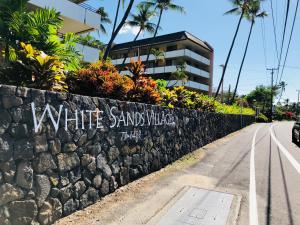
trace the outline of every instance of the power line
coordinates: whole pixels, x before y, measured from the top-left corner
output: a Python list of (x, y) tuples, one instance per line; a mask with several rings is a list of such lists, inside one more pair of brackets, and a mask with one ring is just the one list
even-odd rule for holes
[(265, 26), (264, 19), (263, 17), (261, 21), (262, 38), (263, 45), (264, 57), (265, 71), (264, 71), (266, 75), (266, 77), (268, 77), (267, 68), (267, 61), (268, 63), (267, 59), (266, 46), (266, 35), (265, 28), (266, 30)]
[(279, 65), (280, 67), (282, 57), (284, 44), (285, 40), (285, 36), (287, 25), (288, 18), (289, 14), (290, 6), (290, 0), (287, 0), (286, 14), (285, 19), (283, 33), (281, 47), (279, 60), (278, 64), (278, 68), (276, 76), (276, 81), (275, 83), (277, 84), (279, 73)]
[(267, 61), (266, 46), (266, 38), (265, 27), (264, 16), (261, 21), (261, 26), (262, 36), (263, 50), (264, 54), (264, 58), (265, 68), (267, 68)]
[(275, 47), (276, 51), (277, 59), (279, 62), (279, 54), (278, 49), (277, 36), (276, 25), (274, 15), (273, 0), (270, 0), (271, 6), (272, 24), (273, 22), (273, 30), (275, 43)]
[(291, 31), (290, 35), (287, 49), (283, 65), (279, 81), (280, 84), (280, 82), (282, 79), (282, 78), (286, 64), (287, 58), (289, 51), (292, 38), (294, 30), (296, 20), (298, 11), (299, 4), (299, 0), (297, 0), (297, 1), (294, 17)]
[(300, 70), (300, 67), (296, 66), (293, 66), (285, 65), (285, 68), (295, 69), (296, 70)]

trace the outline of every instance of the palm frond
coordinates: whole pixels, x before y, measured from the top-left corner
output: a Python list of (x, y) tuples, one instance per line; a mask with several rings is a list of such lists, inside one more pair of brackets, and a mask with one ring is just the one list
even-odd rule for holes
[(237, 14), (241, 12), (240, 8), (236, 7), (237, 8), (234, 8), (224, 13), (225, 15), (232, 14)]
[(171, 5), (170, 3), (167, 7), (172, 10), (175, 11), (177, 11), (181, 13), (186, 13), (184, 7), (177, 5), (171, 3)]

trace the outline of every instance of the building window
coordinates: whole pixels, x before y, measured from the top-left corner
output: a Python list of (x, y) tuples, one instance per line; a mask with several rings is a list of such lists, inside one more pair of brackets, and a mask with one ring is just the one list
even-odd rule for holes
[(172, 66), (172, 60), (168, 59), (166, 61), (166, 66)]
[(154, 62), (150, 62), (149, 65), (150, 68), (154, 68), (155, 66)]
[(169, 46), (167, 47), (167, 51), (172, 51), (177, 50), (177, 45), (172, 45), (174, 46)]
[(147, 55), (148, 54), (148, 50), (146, 49), (141, 49), (140, 54), (141, 55)]

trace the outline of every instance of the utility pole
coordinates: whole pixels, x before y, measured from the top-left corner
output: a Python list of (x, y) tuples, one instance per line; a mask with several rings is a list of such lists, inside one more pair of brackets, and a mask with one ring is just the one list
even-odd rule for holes
[(278, 68), (267, 68), (268, 71), (271, 71), (271, 100), (270, 115), (270, 119), (269, 117), (270, 122), (272, 122), (273, 116), (273, 89), (274, 75), (274, 71), (278, 70)]

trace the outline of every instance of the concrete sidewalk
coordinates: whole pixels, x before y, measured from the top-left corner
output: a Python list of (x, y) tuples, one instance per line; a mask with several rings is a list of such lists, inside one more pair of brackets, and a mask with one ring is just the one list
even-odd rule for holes
[[(155, 173), (151, 174), (117, 190), (116, 192), (104, 198), (97, 203), (81, 211), (75, 213), (57, 222), (56, 225), (135, 225), (139, 225), (143, 224), (152, 225), (156, 224), (159, 220), (176, 201), (179, 197), (181, 192), (188, 186), (198, 187), (200, 188), (219, 191), (234, 194), (234, 198), (228, 224), (233, 225), (236, 221), (239, 213), (241, 200), (241, 191), (233, 187), (229, 188), (219, 185), (220, 180), (213, 177), (203, 175), (202, 171), (197, 169), (204, 158), (216, 151), (221, 157), (227, 155), (222, 147), (232, 140), (236, 139), (241, 135), (247, 136), (253, 131), (253, 125), (243, 130), (239, 131), (206, 146), (184, 157), (173, 164)], [(205, 163), (200, 167), (214, 167), (214, 165)]]

